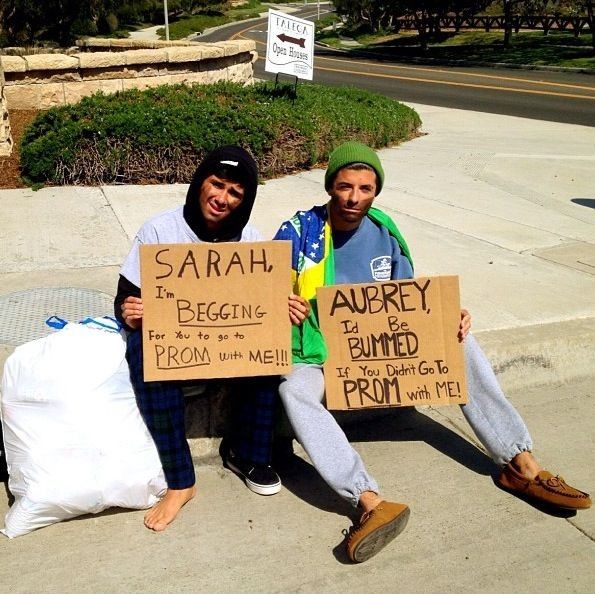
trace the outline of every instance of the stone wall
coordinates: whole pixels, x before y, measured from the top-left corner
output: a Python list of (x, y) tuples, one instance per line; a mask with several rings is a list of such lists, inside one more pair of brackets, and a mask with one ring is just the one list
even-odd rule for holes
[(246, 40), (213, 43), (165, 42), (138, 42), (126, 40), (93, 39), (80, 42), (78, 52), (2, 56), (5, 76), (4, 92), (9, 109), (47, 109), (54, 106), (77, 102), (83, 97), (97, 92), (112, 93), (133, 88), (141, 89), (167, 84), (187, 83), (211, 83), (221, 81), (231, 81), (247, 84), (253, 83), (253, 63), (257, 56), (254, 42)]
[(9, 156), (12, 151), (12, 140), (8, 115), (7, 105), (4, 93), (4, 77), (2, 63), (0, 58), (0, 156)]

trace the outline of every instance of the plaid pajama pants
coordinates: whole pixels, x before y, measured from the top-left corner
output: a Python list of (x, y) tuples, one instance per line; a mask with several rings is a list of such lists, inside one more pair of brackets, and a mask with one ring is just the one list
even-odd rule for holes
[[(145, 382), (143, 378), (142, 330), (128, 333), (126, 356), (129, 364), (131, 380), (140, 412), (155, 443), (169, 488), (180, 489), (191, 487), (195, 482), (194, 466), (185, 433), (185, 408), (182, 387), (185, 383), (175, 381)], [(239, 393), (233, 399), (232, 434), (228, 437), (230, 446), (239, 457), (252, 463), (266, 465), (270, 463), (279, 377), (242, 378), (231, 380), (233, 391)]]

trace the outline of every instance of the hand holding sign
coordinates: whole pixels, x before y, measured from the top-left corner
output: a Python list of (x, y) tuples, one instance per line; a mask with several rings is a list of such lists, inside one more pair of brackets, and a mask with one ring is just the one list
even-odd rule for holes
[(143, 311), (142, 299), (138, 297), (128, 296), (121, 305), (122, 317), (125, 323), (131, 328), (136, 330), (140, 328), (142, 323)]
[(289, 305), (289, 316), (292, 323), (297, 326), (301, 325), (310, 313), (310, 305), (305, 299), (300, 296), (295, 294), (291, 294), (288, 299)]

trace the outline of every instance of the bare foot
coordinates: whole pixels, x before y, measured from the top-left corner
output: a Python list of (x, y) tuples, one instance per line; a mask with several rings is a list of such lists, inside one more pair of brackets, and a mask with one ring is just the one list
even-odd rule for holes
[(365, 491), (361, 493), (359, 500), (359, 505), (365, 512), (369, 512), (376, 507), (382, 500), (380, 496), (376, 493), (371, 491)]
[(145, 526), (150, 529), (157, 532), (165, 530), (170, 523), (174, 520), (182, 507), (195, 496), (196, 490), (196, 486), (185, 489), (168, 489), (164, 497), (145, 514), (144, 519)]
[(523, 451), (515, 456), (511, 461), (511, 463), (515, 469), (528, 479), (534, 479), (542, 469), (541, 467), (534, 457), (531, 452)]

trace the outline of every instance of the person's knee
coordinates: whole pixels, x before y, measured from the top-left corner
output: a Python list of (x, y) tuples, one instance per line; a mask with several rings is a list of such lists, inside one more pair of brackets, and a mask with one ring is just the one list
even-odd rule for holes
[(324, 382), (299, 382), (283, 381), (279, 388), (279, 393), (281, 401), (286, 409), (294, 404), (309, 405), (320, 404), (324, 397)]

